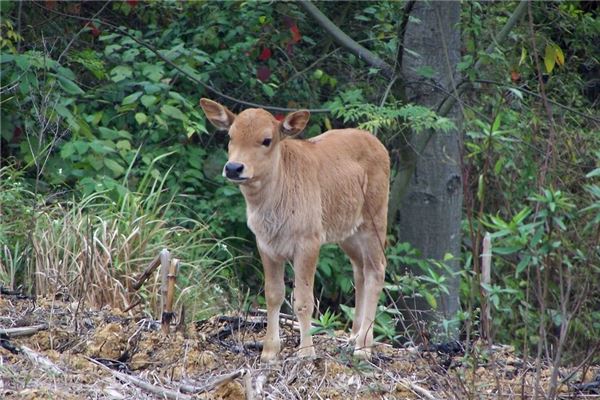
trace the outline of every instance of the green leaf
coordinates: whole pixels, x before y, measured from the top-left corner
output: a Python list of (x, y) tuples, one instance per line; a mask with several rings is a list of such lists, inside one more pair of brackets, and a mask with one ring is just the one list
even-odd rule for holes
[(75, 147), (72, 142), (67, 142), (62, 148), (60, 152), (60, 155), (62, 159), (69, 159), (71, 155), (75, 154)]
[(137, 91), (125, 97), (122, 101), (122, 105), (128, 105), (133, 103), (138, 100), (143, 93), (142, 91)]
[(263, 91), (269, 98), (273, 97), (275, 93), (273, 89), (270, 85), (261, 85)]
[(119, 137), (120, 137), (119, 131), (112, 129), (104, 127), (99, 127), (98, 130), (99, 130), (101, 135), (100, 136), (101, 138), (109, 140), (113, 140)]
[(477, 195), (477, 199), (481, 202), (483, 201), (484, 191), (484, 184), (485, 186), (484, 175), (482, 174), (480, 174), (478, 180)]
[(122, 150), (131, 150), (131, 145), (130, 141), (126, 140), (119, 140), (116, 144), (117, 149)]
[(521, 64), (525, 63), (527, 55), (527, 51), (525, 47), (522, 47), (521, 52), (520, 60), (519, 61), (519, 65), (523, 65)]
[(416, 69), (416, 73), (419, 75), (429, 79), (433, 78), (435, 71), (431, 66), (425, 65), (427, 66), (423, 66)]
[(89, 148), (90, 147), (88, 142), (77, 140), (79, 141), (75, 141), (73, 144), (79, 155), (82, 155), (86, 153)]
[(135, 119), (138, 124), (141, 125), (147, 122), (148, 120), (148, 118), (146, 114), (140, 112), (135, 114)]
[(516, 274), (517, 276), (522, 273), (529, 264), (529, 263), (531, 260), (531, 256), (529, 255), (525, 255), (518, 264), (516, 270)]
[(128, 62), (133, 62), (135, 59), (140, 53), (138, 49), (134, 48), (131, 48), (122, 53), (122, 57), (123, 61)]
[(586, 174), (586, 178), (590, 178), (600, 176), (600, 168), (597, 168)]
[(544, 62), (546, 69), (547, 73), (551, 73), (554, 68), (556, 60), (556, 51), (554, 46), (550, 44), (548, 45), (547, 45), (545, 49)]
[(141, 97), (141, 103), (147, 108), (148, 108), (156, 103), (157, 99), (157, 97), (152, 95), (144, 95), (142, 96)]
[(148, 64), (144, 66), (142, 70), (142, 74), (152, 81), (154, 82), (158, 82), (163, 78), (164, 74), (163, 69), (161, 65), (152, 64)]
[(509, 88), (507, 89), (515, 95), (515, 96), (521, 100), (523, 100), (523, 92), (515, 88)]
[(128, 78), (132, 77), (133, 73), (132, 69), (128, 66), (124, 65), (120, 65), (112, 69), (110, 73), (111, 79), (114, 82), (120, 82)]
[(120, 164), (113, 160), (109, 158), (104, 158), (104, 165), (108, 168), (114, 173), (115, 177), (117, 177), (121, 175), (125, 172), (125, 169)]
[(522, 246), (509, 246), (505, 247), (496, 247), (492, 249), (493, 254), (506, 255), (513, 254), (522, 249)]
[(554, 47), (553, 45), (556, 55), (556, 63), (560, 66), (564, 65), (565, 59), (564, 54), (562, 50), (558, 45), (554, 44)]
[(177, 108), (173, 106), (166, 104), (161, 107), (161, 113), (170, 117), (176, 119), (183, 121), (187, 119), (187, 117)]
[(427, 291), (428, 292), (424, 292), (423, 295), (425, 298), (427, 302), (432, 309), (436, 309), (437, 307), (437, 303), (436, 299), (433, 295), (433, 294)]
[(59, 83), (59, 84), (64, 91), (69, 94), (73, 95), (77, 95), (84, 94), (84, 91), (76, 84), (71, 80), (62, 76), (58, 75), (60, 76), (57, 76)]
[(495, 118), (492, 125), (492, 132), (496, 132), (499, 129), (501, 121), (501, 113), (498, 113)]

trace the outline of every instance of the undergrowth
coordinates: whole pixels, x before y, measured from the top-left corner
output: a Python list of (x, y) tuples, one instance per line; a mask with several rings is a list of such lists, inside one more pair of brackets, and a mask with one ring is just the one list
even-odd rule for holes
[[(100, 307), (107, 305), (124, 309), (129, 306), (134, 295), (131, 286), (136, 277), (164, 247), (182, 261), (178, 283), (181, 289), (178, 303), (187, 303), (193, 316), (212, 315), (211, 308), (225, 307), (231, 290), (230, 265), (235, 260), (225, 241), (214, 238), (205, 224), (197, 219), (176, 217), (169, 211), (178, 205), (176, 196), (165, 197), (164, 180), (154, 179), (143, 193), (129, 191), (115, 201), (113, 194), (108, 190), (81, 196), (59, 194), (43, 196), (34, 192), (22, 174), (11, 167), (7, 166), (0, 169), (0, 215), (2, 219), (0, 226), (0, 280), (13, 289), (20, 287), (32, 294), (53, 297), (60, 296), (82, 301), (89, 306)], [(160, 282), (150, 279), (137, 294), (143, 297), (150, 310), (158, 308), (158, 289)]]

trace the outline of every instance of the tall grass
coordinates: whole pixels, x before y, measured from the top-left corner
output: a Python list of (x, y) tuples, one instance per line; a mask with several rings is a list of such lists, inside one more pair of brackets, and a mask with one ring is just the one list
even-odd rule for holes
[(151, 279), (136, 293), (132, 292), (131, 286), (136, 276), (161, 249), (166, 248), (176, 257), (182, 260), (179, 284), (182, 297), (179, 302), (187, 303), (194, 315), (203, 314), (215, 305), (215, 298), (226, 299), (229, 291), (228, 268), (234, 258), (224, 242), (212, 237), (207, 226), (196, 219), (170, 217), (172, 209), (178, 205), (175, 196), (168, 196), (163, 187), (165, 178), (142, 180), (141, 192), (125, 191), (114, 201), (114, 193), (106, 192), (95, 193), (65, 201), (51, 201), (28, 190), (22, 175), (10, 167), (5, 167), (0, 170), (0, 281), (5, 286), (21, 285), (33, 294), (47, 296), (67, 296), (72, 300), (83, 300), (87, 306), (98, 307), (106, 305), (125, 309), (141, 294), (150, 310), (156, 310), (159, 281)]

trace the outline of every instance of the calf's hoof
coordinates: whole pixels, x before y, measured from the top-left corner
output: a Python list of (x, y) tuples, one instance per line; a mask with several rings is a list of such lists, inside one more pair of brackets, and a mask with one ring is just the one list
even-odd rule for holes
[(281, 345), (279, 340), (275, 340), (271, 341), (265, 340), (263, 349), (261, 353), (261, 363), (271, 363), (276, 361), (281, 349)]
[(308, 347), (300, 348), (299, 348), (297, 352), (297, 353), (300, 358), (316, 358), (316, 354), (315, 350), (313, 346)]
[(268, 364), (273, 363), (277, 360), (278, 352), (273, 351), (269, 351), (263, 350), (260, 357), (261, 363), (265, 363)]
[(360, 360), (365, 360), (369, 361), (371, 360), (372, 352), (371, 348), (363, 347), (361, 348), (355, 348), (353, 355), (356, 358)]

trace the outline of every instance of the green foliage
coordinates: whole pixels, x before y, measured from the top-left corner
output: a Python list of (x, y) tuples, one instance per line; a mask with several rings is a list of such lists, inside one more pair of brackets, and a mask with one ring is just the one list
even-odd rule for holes
[(333, 336), (335, 330), (341, 328), (343, 324), (341, 323), (340, 316), (332, 312), (329, 308), (323, 313), (322, 313), (318, 319), (312, 321), (317, 325), (311, 330), (312, 334), (317, 334), (322, 332), (326, 332)]
[(379, 106), (369, 103), (365, 103), (365, 99), (361, 89), (354, 89), (342, 92), (332, 101), (326, 104), (334, 115), (348, 125), (358, 125), (359, 128), (374, 132), (380, 129), (403, 128), (408, 126), (416, 133), (431, 129), (443, 132), (447, 132), (455, 127), (450, 119), (439, 116), (427, 107), (410, 104), (403, 105), (398, 102), (390, 102), (383, 106)]

